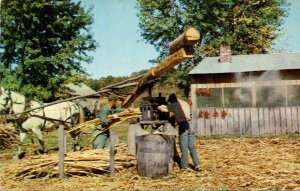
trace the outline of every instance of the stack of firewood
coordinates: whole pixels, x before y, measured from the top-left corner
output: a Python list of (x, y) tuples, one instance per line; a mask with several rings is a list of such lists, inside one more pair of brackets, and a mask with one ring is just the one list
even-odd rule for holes
[(0, 150), (2, 150), (13, 147), (14, 146), (18, 143), (18, 139), (19, 139), (18, 133), (13, 123), (8, 123), (4, 124), (1, 124), (0, 127)]
[[(64, 165), (64, 169), (66, 176), (77, 176), (81, 175), (85, 176), (99, 174), (108, 173), (109, 171), (110, 158), (109, 153), (109, 149), (98, 149), (96, 150), (89, 150), (74, 152), (67, 153), (65, 157)], [(50, 155), (45, 155), (33, 156), (8, 164), (4, 169), (6, 176), (15, 179), (30, 179), (43, 177), (47, 177), (49, 178), (58, 176), (58, 154), (52, 154)], [(117, 172), (130, 167), (134, 166), (136, 162), (135, 158), (127, 153), (127, 144), (120, 144), (115, 147), (116, 150), (114, 166)]]

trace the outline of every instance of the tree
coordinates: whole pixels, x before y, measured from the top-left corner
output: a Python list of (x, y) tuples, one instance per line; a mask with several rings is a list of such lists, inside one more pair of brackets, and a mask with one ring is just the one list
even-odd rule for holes
[(146, 42), (153, 45), (160, 54), (158, 58), (151, 61), (158, 62), (168, 55), (168, 43), (174, 39), (188, 27), (193, 25), (200, 33), (200, 40), (196, 45), (194, 59), (179, 65), (180, 70), (169, 72), (167, 75), (174, 84), (178, 84), (188, 92), (189, 84), (189, 80), (188, 73), (193, 65), (197, 64), (204, 56), (217, 56), (221, 45), (230, 45), (233, 54), (250, 54), (267, 53), (274, 39), (278, 37), (279, 32), (282, 22), (281, 18), (286, 15), (288, 8), (287, 0), (194, 0), (138, 0), (138, 10), (139, 24), (141, 35)]
[(70, 0), (1, 0), (1, 24), (0, 29), (1, 33), (0, 42), (1, 59), (0, 70), (0, 75), (1, 85), (12, 88), (23, 93), (31, 98), (35, 97), (45, 101), (51, 100), (55, 95), (60, 94), (63, 90), (63, 84), (81, 80), (85, 73), (80, 62), (90, 62), (92, 58), (87, 55), (87, 51), (93, 51), (96, 47), (96, 43), (91, 34), (89, 26), (92, 24), (93, 20), (90, 14), (90, 10), (86, 11), (80, 6), (80, 2), (75, 3)]

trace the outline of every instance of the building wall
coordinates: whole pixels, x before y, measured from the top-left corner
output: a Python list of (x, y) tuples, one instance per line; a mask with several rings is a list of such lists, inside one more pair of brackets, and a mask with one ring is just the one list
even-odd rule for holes
[[(241, 135), (250, 134), (256, 135), (269, 134), (294, 133), (300, 133), (300, 107), (294, 106), (292, 107), (264, 107), (262, 108), (258, 107), (236, 108), (199, 108), (195, 109), (196, 117), (192, 119), (195, 124), (195, 131), (196, 135), (202, 136), (222, 134), (237, 134)], [(201, 112), (209, 112), (210, 114), (207, 118), (203, 114), (201, 118), (197, 115)], [(227, 112), (225, 118), (221, 117), (221, 112), (225, 112), (223, 111)], [(213, 116), (214, 112), (218, 112), (218, 116)]]
[[(253, 134), (257, 135), (261, 134), (280, 133), (300, 133), (300, 80), (296, 79), (300, 77), (299, 73), (291, 72), (286, 72), (284, 75), (280, 74), (281, 79), (272, 78), (272, 80), (266, 79), (258, 79), (262, 73), (257, 73), (258, 78), (244, 78), (248, 80), (237, 81), (233, 74), (226, 74), (217, 76), (207, 75), (203, 78), (198, 76), (193, 78), (195, 83), (191, 85), (191, 95), (193, 104), (192, 109), (193, 123), (195, 127), (197, 135), (230, 134)], [(210, 95), (199, 95), (199, 90), (210, 90)], [(242, 74), (245, 76), (251, 76), (248, 74)], [(209, 81), (206, 79), (216, 79)], [(222, 82), (221, 79), (227, 79)], [(226, 115), (222, 117), (221, 114)]]

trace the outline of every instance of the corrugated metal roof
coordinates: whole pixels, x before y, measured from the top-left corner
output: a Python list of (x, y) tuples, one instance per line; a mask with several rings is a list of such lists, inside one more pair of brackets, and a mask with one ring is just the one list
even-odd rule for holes
[(300, 53), (276, 53), (272, 54), (267, 54), (245, 55), (232, 55), (232, 62), (219, 63), (219, 57), (207, 57), (189, 72), (189, 74), (202, 74), (225, 73), (237, 73), (241, 72), (264, 71), (277, 70), (296, 69), (300, 69)]
[(68, 84), (65, 86), (73, 91), (69, 93), (73, 94), (71, 95), (76, 95), (80, 96), (83, 95), (96, 93), (96, 91), (95, 91), (85, 84), (84, 83), (80, 83), (76, 85), (72, 83)]

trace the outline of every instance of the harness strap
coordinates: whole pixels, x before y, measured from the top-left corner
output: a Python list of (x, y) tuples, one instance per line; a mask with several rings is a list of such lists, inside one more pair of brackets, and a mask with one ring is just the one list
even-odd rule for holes
[(55, 121), (63, 123), (70, 123), (70, 124), (72, 123), (67, 121), (70, 117), (68, 117), (65, 121), (63, 120), (56, 119), (47, 117), (45, 115), (41, 116), (40, 115), (30, 114), (30, 116), (35, 117), (42, 118), (40, 119), (45, 119), (45, 122), (47, 120), (51, 121)]
[[(10, 100), (11, 100), (9, 108), (9, 115), (13, 114), (13, 100), (11, 96), (11, 92), (9, 90), (8, 97)], [(7, 101), (6, 105), (8, 103), (8, 99)]]
[(43, 113), (43, 117), (45, 118), (44, 121), (43, 128), (45, 128), (47, 120), (46, 117), (45, 113), (45, 109), (43, 108), (42, 107)]

